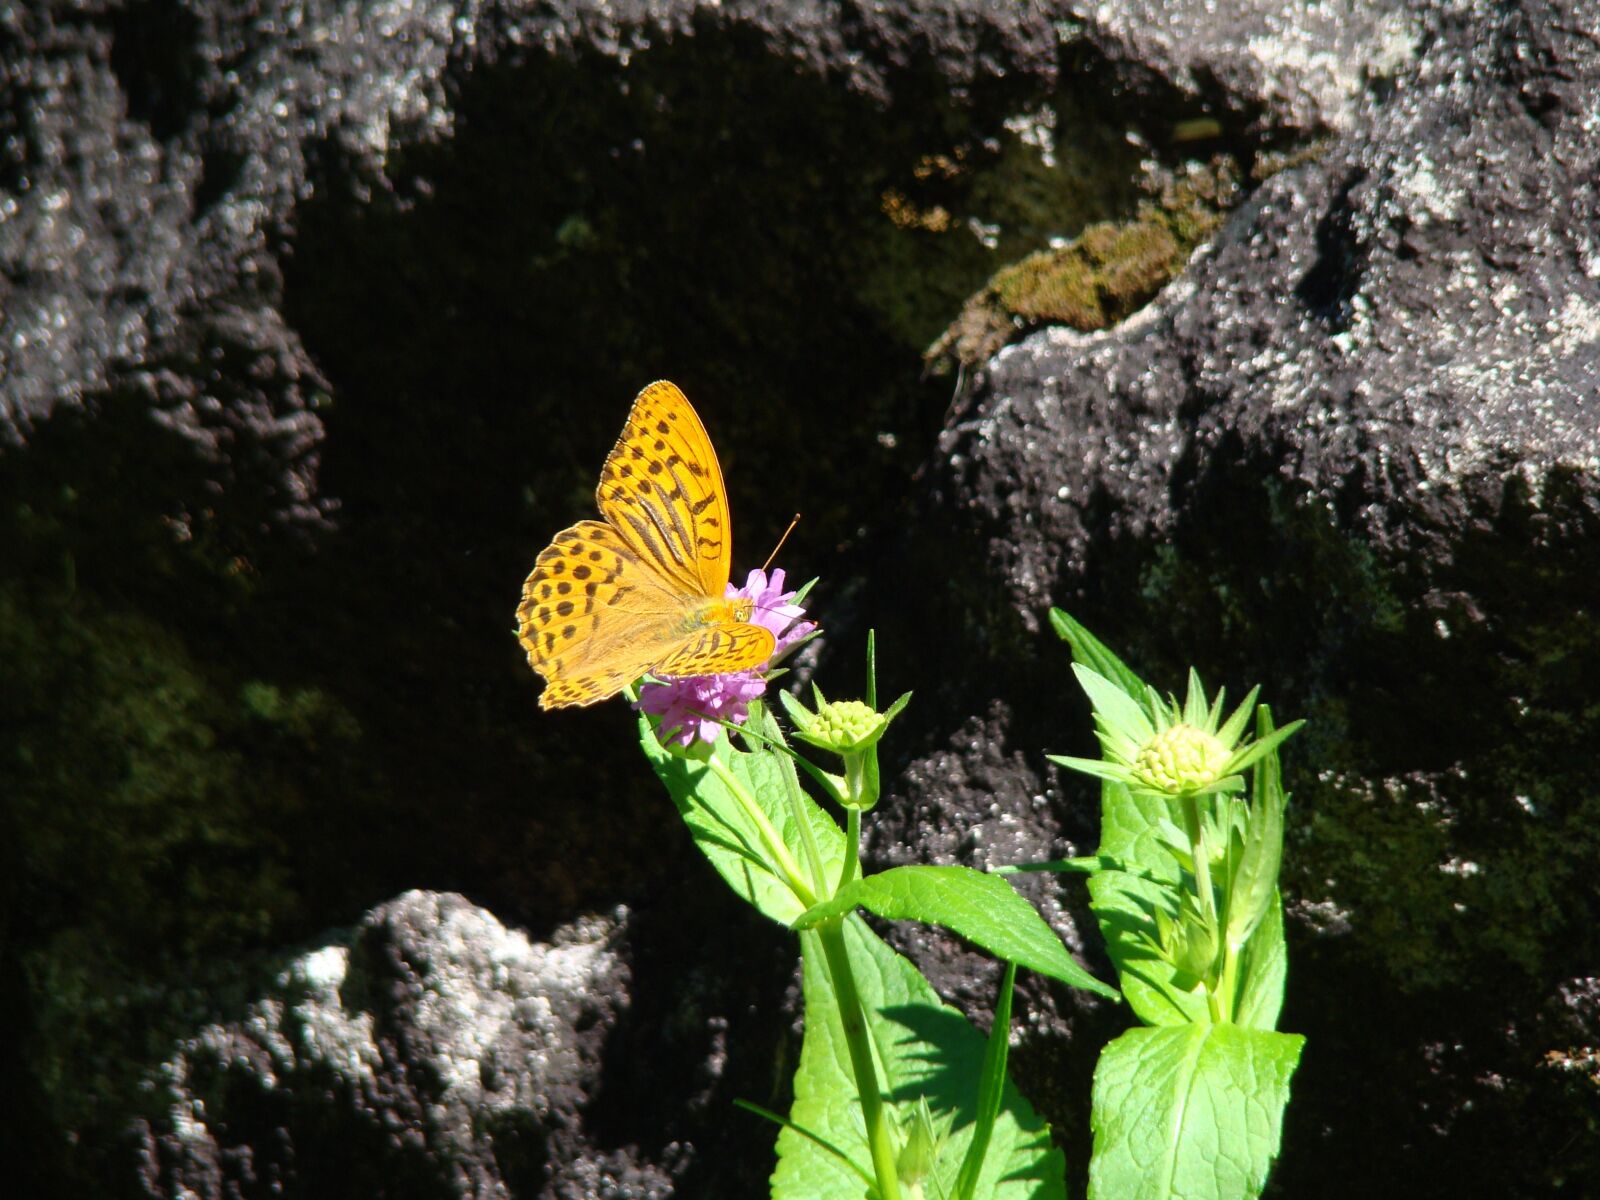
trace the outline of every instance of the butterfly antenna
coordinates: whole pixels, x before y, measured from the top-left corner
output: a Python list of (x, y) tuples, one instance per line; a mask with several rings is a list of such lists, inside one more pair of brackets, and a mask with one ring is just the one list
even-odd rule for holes
[(797, 512), (780, 538), (762, 568), (764, 572), (768, 570), (790, 534), (796, 526), (801, 518), (801, 514)]

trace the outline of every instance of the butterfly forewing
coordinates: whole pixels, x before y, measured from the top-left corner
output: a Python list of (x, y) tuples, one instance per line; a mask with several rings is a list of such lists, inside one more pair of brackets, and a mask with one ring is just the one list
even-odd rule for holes
[(548, 681), (539, 703), (545, 708), (588, 704), (608, 697), (647, 673), (681, 677), (737, 671), (759, 666), (773, 654), (776, 639), (768, 629), (737, 620), (726, 596), (731, 557), (728, 508), (716, 455), (700, 421), (681, 392), (671, 383), (658, 382), (642, 390), (602, 471), (596, 498), (605, 521), (582, 521), (558, 533), (527, 578), (517, 612), (520, 639), (532, 664)]
[(728, 503), (716, 455), (704, 428), (683, 393), (672, 383), (661, 381), (646, 387), (635, 401), (622, 434), (603, 467), (596, 498), (601, 512), (636, 554), (689, 591), (706, 598), (722, 598), (729, 579), (731, 556)]

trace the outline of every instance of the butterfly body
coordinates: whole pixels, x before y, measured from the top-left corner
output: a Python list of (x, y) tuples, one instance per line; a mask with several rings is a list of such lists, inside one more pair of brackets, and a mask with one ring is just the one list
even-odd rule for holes
[(520, 640), (533, 667), (548, 681), (539, 703), (546, 708), (588, 704), (609, 697), (646, 672), (666, 676), (704, 675), (754, 668), (770, 658), (776, 643), (771, 631), (750, 623), (751, 601), (725, 597), (732, 563), (728, 508), (719, 465), (703, 426), (679, 388), (662, 380), (642, 390), (602, 471), (596, 497), (603, 521), (584, 520), (560, 532), (540, 554), (524, 585), (517, 613)]

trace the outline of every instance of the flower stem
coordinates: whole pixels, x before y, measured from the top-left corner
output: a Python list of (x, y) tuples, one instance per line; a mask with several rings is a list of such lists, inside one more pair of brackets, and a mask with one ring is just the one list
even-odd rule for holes
[(819, 847), (805, 809), (805, 796), (792, 769), (785, 764), (782, 773), (791, 815), (811, 869), (811, 884), (814, 894), (820, 897), (831, 896), (833, 889), (829, 887)]
[[(1214, 938), (1213, 943), (1225, 959), (1229, 957), (1222, 947), (1222, 932), (1219, 926), (1214, 892), (1211, 881), (1209, 848), (1205, 834), (1205, 824), (1200, 811), (1200, 797), (1192, 793), (1184, 793), (1180, 798), (1191, 847), (1191, 856), (1199, 910)], [(1204, 981), (1209, 1012), (1213, 1023), (1227, 1023), (1226, 1009), (1218, 988), (1218, 972), (1214, 961)]]
[(759, 831), (773, 863), (782, 871), (785, 881), (802, 905), (809, 908), (817, 902), (816, 894), (806, 880), (805, 876), (761, 807), (720, 757), (714, 755), (706, 761), (709, 767), (733, 794)]
[(1223, 1015), (1220, 1019), (1214, 1015), (1214, 1019), (1231, 1021), (1235, 1006), (1235, 994), (1237, 987), (1242, 943), (1236, 943), (1230, 939), (1224, 939), (1222, 954), (1224, 955), (1220, 981), (1216, 990), (1219, 1009)]
[(860, 875), (860, 810), (849, 807), (846, 811), (847, 819), (846, 844), (846, 857), (840, 880), (840, 887), (853, 881)]
[(879, 1200), (900, 1200), (900, 1189), (896, 1166), (896, 1150), (884, 1106), (878, 1073), (874, 1062), (863, 1006), (850, 963), (842, 918), (822, 923), (815, 929), (826, 957), (855, 1078), (869, 1145)]

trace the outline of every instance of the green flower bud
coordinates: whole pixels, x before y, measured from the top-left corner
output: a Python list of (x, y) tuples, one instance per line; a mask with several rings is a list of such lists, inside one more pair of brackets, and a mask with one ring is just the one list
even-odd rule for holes
[(879, 739), (887, 725), (889, 720), (861, 701), (843, 700), (823, 703), (817, 710), (813, 725), (801, 735), (810, 743), (842, 754), (860, 749)]
[(896, 1159), (896, 1175), (910, 1197), (923, 1196), (923, 1185), (932, 1175), (948, 1136), (949, 1118), (937, 1125), (924, 1096), (918, 1098), (917, 1105), (912, 1111), (909, 1129)]
[(1155, 913), (1156, 939), (1162, 956), (1173, 966), (1173, 985), (1184, 991), (1192, 991), (1203, 983), (1209, 985), (1217, 957), (1218, 943), (1215, 931), (1195, 908), (1187, 894), (1180, 906), (1181, 912), (1176, 919), (1159, 909)]
[(1134, 778), (1149, 789), (1174, 795), (1199, 791), (1213, 785), (1224, 772), (1230, 759), (1230, 749), (1214, 734), (1186, 723), (1179, 723), (1159, 732), (1138, 751), (1131, 766)]
[(881, 714), (862, 701), (827, 701), (818, 688), (812, 685), (817, 708), (812, 713), (786, 693), (778, 693), (795, 726), (794, 735), (798, 740), (842, 756), (846, 773), (833, 789), (835, 799), (844, 806), (865, 811), (873, 807), (879, 798), (880, 785), (876, 746), (891, 722), (910, 700), (908, 692)]

